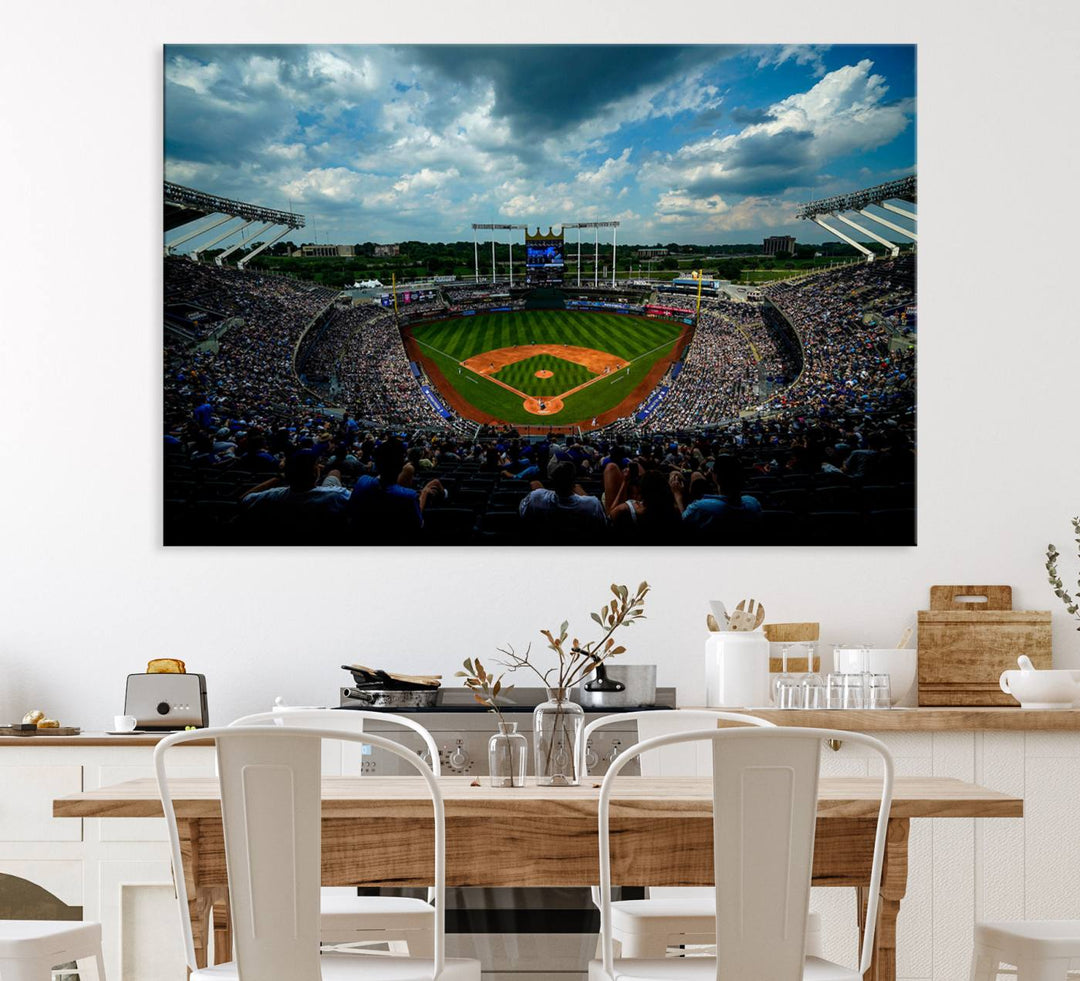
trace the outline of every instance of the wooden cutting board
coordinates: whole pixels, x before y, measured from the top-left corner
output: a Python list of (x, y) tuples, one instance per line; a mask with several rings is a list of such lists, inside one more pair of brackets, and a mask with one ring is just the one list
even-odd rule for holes
[(930, 610), (918, 612), (918, 672), (919, 704), (925, 706), (1016, 706), (1016, 700), (1000, 690), (999, 679), (1003, 671), (1016, 668), (1018, 655), (1027, 654), (1037, 669), (1052, 668), (1051, 617), (1050, 611), (1017, 611), (1012, 609), (1012, 591), (1010, 586), (957, 586), (931, 586)]
[(39, 728), (32, 730), (17, 729), (9, 726), (0, 726), (0, 736), (15, 736), (28, 737), (51, 736), (67, 736), (78, 735), (82, 730), (78, 727), (65, 726), (49, 728)]
[[(797, 623), (785, 623), (765, 624), (763, 630), (768, 641), (776, 644), (807, 642), (817, 643), (820, 636), (820, 622), (799, 622)], [(791, 657), (788, 661), (788, 671), (793, 672), (821, 671), (821, 652), (817, 650), (812, 664), (808, 664), (808, 659)], [(770, 673), (777, 673), (783, 671), (783, 659), (778, 656), (770, 656)]]

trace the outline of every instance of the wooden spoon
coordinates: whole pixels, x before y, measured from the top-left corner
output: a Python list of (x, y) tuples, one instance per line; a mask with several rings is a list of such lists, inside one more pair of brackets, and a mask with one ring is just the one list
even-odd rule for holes
[(763, 623), (765, 615), (765, 608), (752, 598), (748, 601), (742, 600), (738, 603), (735, 610), (730, 617), (730, 629), (741, 631), (754, 631)]

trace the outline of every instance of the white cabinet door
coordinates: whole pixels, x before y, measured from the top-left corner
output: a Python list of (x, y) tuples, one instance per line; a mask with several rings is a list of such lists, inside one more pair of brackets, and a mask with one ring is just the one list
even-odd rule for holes
[(80, 841), (82, 837), (82, 820), (73, 818), (54, 819), (52, 815), (52, 803), (55, 798), (82, 791), (82, 767), (78, 765), (13, 766), (0, 766), (0, 787), (4, 788), (0, 800), (0, 842), (55, 842)]

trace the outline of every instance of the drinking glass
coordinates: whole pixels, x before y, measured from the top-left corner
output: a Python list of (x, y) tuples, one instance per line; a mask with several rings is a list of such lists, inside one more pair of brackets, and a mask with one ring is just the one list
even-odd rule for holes
[(776, 695), (776, 706), (780, 709), (802, 709), (801, 688), (798, 678), (792, 675), (782, 675), (777, 682)]
[(861, 709), (865, 707), (866, 680), (862, 673), (852, 673), (842, 675), (841, 701), (843, 709)]
[(826, 675), (825, 682), (825, 691), (826, 707), (830, 709), (839, 709), (843, 707), (843, 686), (844, 680), (847, 676), (839, 672), (833, 672)]
[(867, 695), (867, 707), (871, 709), (889, 709), (892, 705), (890, 674), (870, 674), (869, 679), (869, 685)]
[(800, 682), (801, 692), (801, 704), (804, 709), (819, 709), (827, 707), (825, 683), (820, 674), (812, 672), (803, 675)]
[[(780, 705), (780, 690), (782, 685), (787, 684), (795, 684), (797, 680), (795, 675), (789, 672), (788, 668), (788, 664), (792, 649), (791, 645), (784, 645), (781, 649), (782, 671), (777, 675), (773, 681), (773, 699), (777, 707), (785, 707)], [(796, 706), (786, 706), (789, 707), (798, 707)]]

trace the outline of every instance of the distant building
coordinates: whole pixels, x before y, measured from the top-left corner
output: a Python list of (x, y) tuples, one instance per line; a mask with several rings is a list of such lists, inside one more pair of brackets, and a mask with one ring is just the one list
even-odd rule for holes
[(666, 257), (669, 253), (668, 249), (664, 248), (643, 248), (637, 250), (637, 258), (640, 260), (646, 260)]
[(400, 246), (397, 244), (388, 244), (380, 245), (378, 244), (374, 246), (374, 255), (377, 257), (391, 257), (400, 255)]
[(355, 245), (309, 245), (305, 244), (293, 252), (293, 256), (312, 257), (355, 257)]
[(764, 254), (770, 256), (784, 254), (793, 255), (796, 251), (796, 239), (792, 236), (771, 236), (765, 238), (763, 244)]

